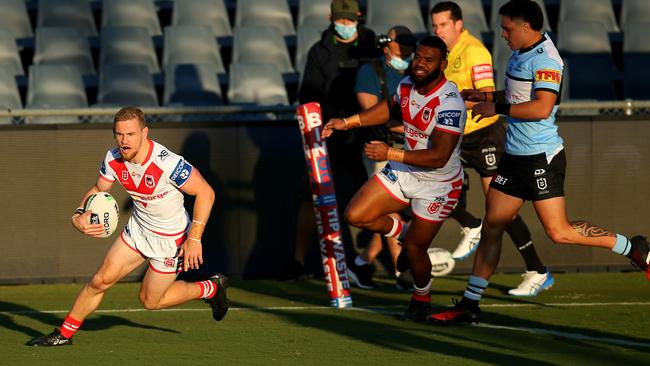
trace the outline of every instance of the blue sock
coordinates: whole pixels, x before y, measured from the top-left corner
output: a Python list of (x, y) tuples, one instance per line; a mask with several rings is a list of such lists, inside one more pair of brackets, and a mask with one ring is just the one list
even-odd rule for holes
[(489, 283), (487, 280), (473, 275), (469, 276), (469, 281), (463, 296), (468, 299), (476, 301), (480, 301), (483, 293), (487, 287)]
[(616, 253), (624, 256), (628, 255), (630, 251), (632, 246), (630, 241), (629, 240), (629, 239), (622, 235), (618, 234), (616, 234), (616, 241), (615, 245), (611, 248), (612, 251)]

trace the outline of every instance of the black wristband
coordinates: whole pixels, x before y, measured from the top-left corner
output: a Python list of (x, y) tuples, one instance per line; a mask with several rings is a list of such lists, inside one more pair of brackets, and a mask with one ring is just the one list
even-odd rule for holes
[(511, 104), (501, 103), (496, 103), (495, 106), (495, 111), (497, 114), (506, 115), (506, 116), (510, 115), (510, 112)]
[(74, 214), (80, 214), (80, 215), (84, 213), (86, 211), (82, 208), (80, 207), (76, 209)]

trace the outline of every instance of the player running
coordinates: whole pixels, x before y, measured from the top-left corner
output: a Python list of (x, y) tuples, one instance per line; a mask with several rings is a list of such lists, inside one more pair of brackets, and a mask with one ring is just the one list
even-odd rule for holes
[[(193, 283), (175, 280), (179, 272), (198, 268), (203, 262), (201, 238), (213, 205), (215, 193), (196, 168), (183, 158), (161, 145), (147, 138), (148, 130), (143, 112), (135, 107), (125, 107), (117, 112), (114, 118), (113, 130), (117, 148), (108, 151), (100, 169), (98, 181), (82, 196), (81, 207), (89, 196), (97, 192), (108, 192), (117, 180), (133, 198), (133, 213), (120, 236), (115, 240), (99, 269), (92, 278), (81, 290), (60, 329), (56, 329), (50, 334), (35, 338), (26, 344), (32, 346), (59, 346), (72, 344), (72, 337), (88, 316), (97, 309), (106, 291), (149, 258), (149, 267), (142, 282), (139, 297), (141, 303), (146, 309), (155, 310), (178, 305), (194, 299), (203, 299), (211, 306), (214, 319), (218, 321), (225, 317), (229, 305), (226, 295), (227, 277), (218, 274), (207, 280)], [(93, 237), (100, 237), (103, 232), (103, 224), (89, 224), (90, 211), (84, 213), (82, 208), (78, 208), (72, 217), (72, 225), (83, 234)], [(196, 197), (191, 222), (183, 204), (184, 200), (183, 193)]]
[(538, 4), (529, 0), (513, 0), (500, 7), (502, 35), (513, 52), (506, 72), (505, 92), (486, 93), (474, 90), (463, 91), (463, 95), (467, 100), (479, 102), (472, 110), (475, 117), (482, 118), (502, 114), (507, 116), (507, 135), (504, 155), (499, 164), (488, 193), (482, 232), (482, 241), (476, 252), (473, 270), (463, 297), (452, 309), (430, 316), (430, 320), (440, 324), (478, 322), (480, 318), (480, 310), (478, 304), (499, 261), (503, 231), (517, 214), (525, 200), (531, 200), (538, 216), (547, 234), (552, 241), (559, 244), (577, 244), (587, 246), (607, 248), (618, 254), (627, 256), (650, 276), (650, 245), (643, 236), (636, 236), (629, 239), (584, 221), (568, 222), (563, 188), (566, 162), (562, 139), (558, 133), (555, 121), (563, 70), (562, 60), (556, 48), (547, 35), (541, 33), (543, 22), (542, 12)]
[[(457, 204), (463, 181), (463, 174), (459, 156), (460, 141), (466, 118), (464, 103), (455, 85), (447, 81), (443, 72), (447, 64), (447, 47), (439, 37), (429, 36), (421, 40), (415, 51), (410, 75), (402, 80), (393, 101), (383, 100), (368, 110), (344, 119), (332, 119), (324, 126), (323, 137), (328, 137), (336, 130), (346, 130), (357, 127), (379, 125), (388, 121), (391, 114), (402, 119), (405, 130), (405, 149), (390, 148), (386, 143), (375, 141), (366, 144), (364, 148), (366, 154), (371, 160), (388, 161), (383, 170), (365, 183), (355, 195), (346, 209), (345, 216), (351, 225), (401, 240), (405, 248), (413, 277), (414, 290), (406, 316), (414, 320), (425, 320), (430, 309), (431, 265), (426, 251), (443, 223)], [(408, 230), (400, 221), (388, 214), (400, 211), (410, 205), (413, 213), (413, 219)]]

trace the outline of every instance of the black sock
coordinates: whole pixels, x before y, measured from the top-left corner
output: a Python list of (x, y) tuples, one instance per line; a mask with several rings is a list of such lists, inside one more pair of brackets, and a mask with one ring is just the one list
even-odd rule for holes
[(463, 296), (459, 302), (459, 306), (460, 305), (471, 308), (477, 308), (479, 305), (479, 301), (470, 299), (464, 296)]
[(461, 226), (473, 228), (478, 227), (481, 223), (481, 219), (474, 217), (470, 212), (466, 211), (464, 207), (457, 206), (453, 212), (451, 213), (451, 217), (458, 221)]
[(517, 249), (525, 262), (527, 271), (535, 271), (539, 273), (546, 273), (547, 269), (542, 263), (536, 252), (535, 248), (532, 242), (530, 231), (521, 217), (518, 214), (515, 218), (505, 229), (513, 241)]

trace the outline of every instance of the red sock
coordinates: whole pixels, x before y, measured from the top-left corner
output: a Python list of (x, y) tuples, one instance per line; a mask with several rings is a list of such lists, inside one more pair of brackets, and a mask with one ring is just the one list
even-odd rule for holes
[(208, 299), (212, 298), (216, 294), (217, 286), (214, 282), (209, 280), (205, 280), (205, 281), (194, 282), (200, 287), (200, 294), (199, 299)]
[(61, 326), (60, 331), (63, 336), (67, 338), (72, 338), (76, 331), (78, 330), (82, 323), (82, 321), (79, 321), (73, 318), (69, 315), (67, 315), (62, 325)]

